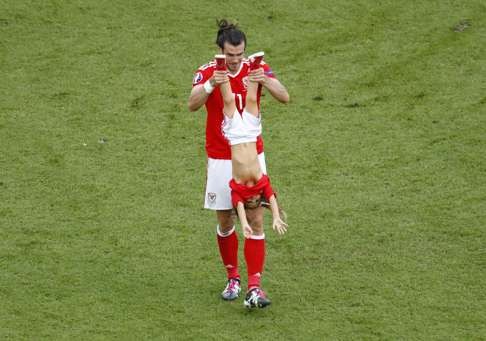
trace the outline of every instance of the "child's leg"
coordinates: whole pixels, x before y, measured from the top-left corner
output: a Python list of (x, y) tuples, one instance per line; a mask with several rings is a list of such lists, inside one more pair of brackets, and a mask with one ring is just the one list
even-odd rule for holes
[(232, 118), (236, 110), (236, 106), (235, 99), (233, 92), (232, 92), (230, 83), (229, 81), (220, 85), (220, 89), (222, 96), (224, 105), (223, 112), (224, 114), (230, 118)]
[(248, 84), (246, 99), (246, 103), (245, 110), (249, 113), (253, 115), (258, 117), (259, 113), (258, 108), (257, 97), (257, 93), (259, 85), (259, 83), (250, 81)]

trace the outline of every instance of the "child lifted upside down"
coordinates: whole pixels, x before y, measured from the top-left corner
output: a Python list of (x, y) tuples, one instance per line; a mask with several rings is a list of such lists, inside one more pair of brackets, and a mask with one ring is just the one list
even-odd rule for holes
[[(287, 230), (287, 225), (282, 219), (275, 194), (271, 186), (269, 177), (261, 171), (256, 145), (257, 136), (261, 135), (261, 119), (257, 99), (257, 94), (259, 83), (250, 81), (248, 83), (246, 98), (246, 105), (241, 116), (238, 111), (229, 81), (220, 85), (224, 106), (223, 110), (224, 116), (223, 133), (230, 143), (232, 156), (232, 178), (230, 182), (232, 202), (237, 212), (246, 239), (258, 239), (264, 236), (262, 231), (256, 231), (248, 224), (246, 209), (254, 209), (260, 206), (263, 197), (269, 204), (273, 219), (272, 227), (279, 234), (284, 234)], [(254, 274), (249, 271), (248, 290), (244, 305), (248, 307), (264, 307), (270, 303), (265, 294), (260, 288), (260, 279), (263, 268), (263, 258), (259, 270)], [(261, 52), (249, 57), (251, 71), (260, 68), (262, 59), (264, 54)], [(216, 59), (221, 68), (225, 68), (224, 55), (217, 55)]]
[[(245, 208), (256, 208), (260, 202), (262, 194), (270, 205), (273, 218), (273, 228), (277, 233), (282, 234), (286, 232), (287, 224), (281, 219), (279, 207), (268, 176), (262, 173), (258, 159), (256, 144), (256, 139), (261, 133), (261, 120), (257, 100), (258, 83), (249, 81), (246, 98), (246, 105), (241, 115), (239, 114), (229, 82), (220, 85), (220, 90), (223, 98), (224, 106), (223, 110), (225, 117), (223, 129), (224, 134), (231, 144), (232, 160), (232, 174), (233, 178), (230, 183), (232, 191), (232, 202), (237, 211), (245, 237), (250, 237), (253, 231), (246, 218)], [(250, 57), (252, 70), (259, 68), (263, 55), (263, 51)]]

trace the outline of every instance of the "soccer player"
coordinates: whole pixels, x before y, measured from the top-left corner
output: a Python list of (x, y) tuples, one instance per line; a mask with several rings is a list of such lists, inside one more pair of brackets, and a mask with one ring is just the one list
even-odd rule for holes
[[(206, 128), (206, 150), (208, 158), (206, 191), (204, 207), (211, 210), (215, 210), (218, 223), (217, 228), (217, 239), (221, 257), (227, 272), (227, 284), (222, 294), (222, 298), (226, 300), (235, 300), (239, 295), (241, 290), (240, 285), (240, 276), (238, 268), (238, 239), (235, 230), (232, 209), (231, 191), (228, 184), (232, 178), (231, 148), (229, 142), (224, 136), (222, 130), (224, 119), (223, 109), (224, 105), (219, 87), (228, 81), (235, 98), (235, 104), (238, 112), (242, 113), (246, 103), (247, 86), (249, 82), (258, 83), (257, 94), (257, 104), (259, 108), (261, 92), (264, 87), (274, 98), (283, 103), (287, 103), (290, 99), (288, 93), (284, 86), (277, 80), (268, 64), (262, 62), (262, 67), (250, 72), (250, 63), (244, 56), (246, 45), (246, 35), (235, 25), (229, 23), (225, 20), (220, 20), (216, 41), (220, 53), (225, 55), (227, 70), (216, 71), (216, 63), (210, 62), (200, 67), (194, 75), (193, 86), (188, 102), (188, 106), (191, 111), (197, 111), (202, 105), (206, 106), (207, 115)], [(265, 249), (265, 237), (263, 227), (263, 207), (259, 206), (253, 209), (246, 209), (246, 217), (252, 234), (245, 238), (244, 251), (249, 281), (249, 288), (255, 284), (259, 287), (260, 280), (264, 265)], [(261, 172), (266, 174), (266, 167), (261, 136), (257, 136), (256, 145)], [(263, 292), (260, 292), (264, 301)]]

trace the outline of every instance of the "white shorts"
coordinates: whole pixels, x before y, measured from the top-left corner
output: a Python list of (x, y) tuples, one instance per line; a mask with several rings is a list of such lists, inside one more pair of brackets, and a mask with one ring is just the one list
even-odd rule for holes
[(257, 117), (244, 110), (241, 116), (237, 110), (236, 110), (232, 118), (230, 118), (225, 115), (224, 118), (224, 123), (222, 128), (223, 134), (229, 141), (230, 145), (234, 145), (249, 142), (255, 142), (257, 138), (262, 132), (261, 117), (260, 115)]
[[(232, 164), (231, 160), (213, 159), (208, 157), (207, 170), (207, 180), (205, 198), (204, 208), (214, 210), (223, 210), (232, 209), (233, 207), (231, 199), (231, 190), (229, 186), (229, 183), (232, 178)], [(258, 157), (261, 169), (264, 174), (267, 174), (264, 153), (262, 152)]]

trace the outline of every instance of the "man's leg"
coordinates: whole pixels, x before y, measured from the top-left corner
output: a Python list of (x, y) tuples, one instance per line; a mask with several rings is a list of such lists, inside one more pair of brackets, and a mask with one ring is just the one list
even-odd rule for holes
[(258, 208), (246, 210), (249, 223), (253, 231), (252, 235), (248, 238), (245, 239), (244, 250), (245, 259), (247, 264), (248, 280), (248, 291), (256, 287), (260, 287), (260, 281), (264, 266), (265, 256), (265, 237), (263, 229), (263, 207), (258, 207)]
[(216, 237), (221, 257), (227, 273), (229, 288), (229, 292), (228, 287), (223, 291), (222, 296), (225, 299), (233, 299), (238, 297), (240, 284), (235, 280), (240, 278), (238, 271), (238, 243), (237, 234), (234, 230), (234, 219), (232, 213), (232, 207), (229, 183), (232, 177), (231, 160), (224, 160), (208, 158), (207, 173), (204, 208), (215, 211), (218, 224), (216, 227), (217, 232)]
[(227, 272), (228, 283), (222, 294), (222, 298), (226, 300), (234, 300), (239, 296), (240, 290), (240, 276), (238, 270), (238, 239), (231, 210), (218, 210), (216, 213), (218, 222), (217, 235), (217, 240), (221, 257)]
[(261, 279), (264, 268), (265, 256), (265, 237), (263, 229), (263, 207), (257, 207), (259, 208), (247, 210), (248, 219), (253, 231), (252, 235), (248, 238), (245, 239), (244, 251), (245, 259), (247, 264), (248, 280), (248, 291), (244, 302), (246, 307), (250, 308), (257, 307), (262, 308), (270, 304), (270, 300), (266, 296), (261, 288)]
[(236, 278), (240, 278), (238, 270), (238, 240), (233, 217), (230, 210), (218, 210), (216, 213), (218, 222), (217, 233), (217, 239), (221, 257), (227, 272), (227, 279)]

